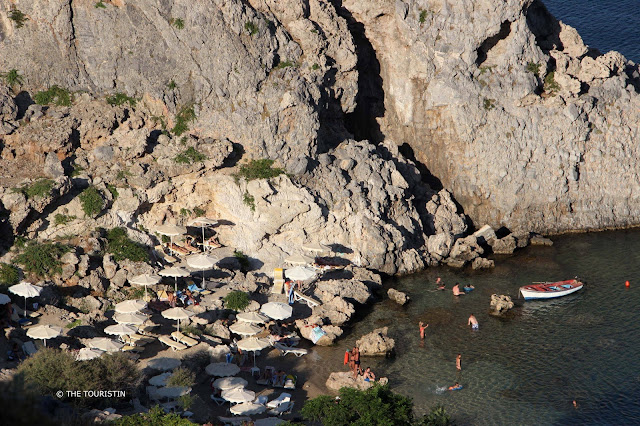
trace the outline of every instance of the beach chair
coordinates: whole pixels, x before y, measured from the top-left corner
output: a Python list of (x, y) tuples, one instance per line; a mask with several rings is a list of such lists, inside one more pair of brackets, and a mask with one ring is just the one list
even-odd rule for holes
[(322, 303), (321, 302), (309, 296), (307, 296), (297, 290), (294, 290), (293, 294), (294, 296), (294, 300), (303, 303), (307, 304), (310, 308), (313, 308), (320, 305)]
[(244, 416), (242, 417), (230, 417), (218, 416), (218, 420), (224, 424), (225, 425), (239, 426), (245, 424), (247, 424), (252, 421), (251, 417)]
[(172, 338), (177, 341), (189, 347), (196, 346), (199, 342), (196, 340), (181, 333), (181, 332), (176, 331), (171, 334)]
[(183, 350), (187, 348), (187, 346), (170, 338), (169, 336), (163, 335), (158, 338), (159, 341), (167, 346), (171, 348), (175, 351)]
[(19, 316), (17, 312), (14, 309), (11, 316), (11, 320), (21, 326), (27, 326), (32, 324), (32, 322), (30, 319)]
[(271, 401), (270, 401), (265, 405), (269, 408), (275, 408), (284, 403), (285, 403), (289, 402), (291, 398), (291, 394), (290, 394), (286, 392), (282, 392), (277, 398)]
[(130, 345), (126, 345), (121, 348), (122, 353), (123, 352), (132, 352), (139, 353), (144, 351), (144, 348), (137, 346)]
[(131, 344), (133, 346), (143, 346), (154, 341), (155, 339), (151, 337), (138, 334), (128, 335), (128, 341), (127, 343)]
[(154, 247), (154, 255), (159, 259), (163, 261), (168, 264), (172, 264), (176, 262), (177, 260), (176, 258), (166, 253), (162, 245), (158, 245)]
[(277, 342), (276, 341), (273, 345), (281, 354), (281, 356), (285, 356), (290, 353), (293, 353), (296, 357), (300, 357), (307, 354), (308, 350), (300, 348), (296, 348), (291, 346), (287, 346), (281, 343)]
[(264, 395), (260, 395), (255, 398), (254, 403), (262, 405), (265, 405), (267, 402), (268, 401), (268, 397)]
[(215, 395), (216, 394), (211, 394), (210, 397), (213, 402), (220, 406), (223, 405), (228, 402), (224, 399), (220, 397)]
[(280, 416), (284, 414), (292, 413), (291, 412), (294, 406), (294, 402), (289, 401), (281, 404), (269, 411), (270, 414)]
[(271, 293), (276, 294), (281, 294), (283, 291), (285, 281), (284, 278), (284, 272), (282, 268), (275, 268), (274, 271), (274, 284), (272, 288)]
[(37, 350), (36, 346), (33, 341), (26, 341), (22, 346), (23, 353), (27, 356), (30, 356), (36, 353), (38, 349)]

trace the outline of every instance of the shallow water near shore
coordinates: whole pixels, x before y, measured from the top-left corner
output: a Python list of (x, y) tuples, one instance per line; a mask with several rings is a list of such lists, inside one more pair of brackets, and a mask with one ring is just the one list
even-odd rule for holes
[[(510, 257), (498, 258), (495, 270), (479, 272), (434, 268), (423, 273), (392, 280), (385, 284), (409, 293), (413, 300), (404, 308), (388, 300), (378, 303), (334, 348), (317, 348), (314, 375), (316, 380), (342, 368), (343, 351), (363, 334), (382, 326), (389, 326), (389, 335), (396, 340), (396, 356), (392, 359), (363, 358), (363, 367), (370, 366), (380, 376), (388, 376), (393, 389), (414, 399), (416, 414), (420, 415), (436, 404), (444, 404), (459, 424), (640, 424), (640, 404), (637, 395), (640, 390), (640, 322), (637, 315), (640, 298), (640, 231), (616, 231), (555, 237), (553, 247), (529, 247)], [(487, 314), (492, 293), (507, 294), (516, 297), (520, 286), (531, 282), (571, 278), (577, 275), (588, 284), (576, 294), (549, 301), (529, 301), (514, 309), (510, 318), (501, 320)], [(451, 287), (457, 281), (477, 287), (474, 291), (458, 298), (452, 296)], [(470, 331), (466, 319), (473, 312), (480, 322), (480, 331)], [(418, 321), (429, 322), (424, 343), (419, 340)], [(436, 276), (442, 276), (448, 291), (434, 291)], [(462, 353), (462, 374), (458, 377), (455, 367), (456, 353)], [(458, 380), (465, 388), (454, 392), (442, 390)], [(631, 288), (625, 289), (625, 280), (631, 280)], [(571, 404), (574, 399), (579, 403), (577, 409)]]

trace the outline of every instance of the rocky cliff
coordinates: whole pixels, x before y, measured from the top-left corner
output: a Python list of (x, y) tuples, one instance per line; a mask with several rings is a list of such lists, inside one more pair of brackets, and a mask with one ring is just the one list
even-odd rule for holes
[[(0, 84), (1, 217), (7, 247), (17, 233), (46, 240), (80, 234), (98, 227), (126, 226), (133, 238), (150, 245), (158, 241), (152, 230), (161, 223), (185, 223), (197, 211), (228, 224), (217, 229), (221, 243), (248, 253), (255, 267), (271, 268), (312, 240), (332, 245), (357, 264), (392, 274), (411, 272), (442, 261), (461, 267), (484, 252), (474, 237), (465, 237), (468, 214), (476, 225), (506, 226), (514, 230), (547, 232), (637, 224), (637, 179), (638, 67), (614, 52), (602, 55), (585, 47), (576, 31), (554, 20), (538, 1), (447, 1), (195, 0), (51, 0), (0, 2), (0, 68), (6, 84)], [(237, 179), (240, 164), (267, 157), (289, 173), (270, 179)], [(86, 215), (78, 195), (92, 186), (104, 201), (99, 213)], [(37, 92), (55, 85), (69, 95), (69, 103), (43, 99)], [(510, 245), (519, 247), (529, 239), (520, 235)], [(43, 189), (40, 177), (52, 179)], [(29, 190), (40, 182), (40, 193)]]
[(638, 177), (638, 125), (640, 121), (639, 68), (616, 52), (601, 54), (585, 46), (576, 31), (553, 18), (539, 0), (477, 1), (369, 1), (343, 0), (340, 11), (356, 27), (361, 25), (379, 60), (385, 112), (378, 120), (382, 133), (400, 143), (408, 144), (418, 160), (451, 191), (475, 223), (543, 232), (636, 225), (640, 213)]

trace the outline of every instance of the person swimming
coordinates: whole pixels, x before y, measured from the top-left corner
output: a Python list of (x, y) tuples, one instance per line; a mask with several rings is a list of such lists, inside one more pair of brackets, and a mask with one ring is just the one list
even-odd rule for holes
[(445, 285), (442, 281), (440, 277), (437, 277), (436, 282), (436, 286), (438, 290), (443, 290), (445, 289)]
[(463, 388), (458, 382), (454, 382), (456, 383), (454, 385), (449, 387), (449, 389), (450, 391), (459, 390)]
[(421, 339), (424, 339), (425, 333), (425, 329), (430, 325), (428, 324), (425, 325), (423, 322), (419, 322), (419, 326), (420, 334)]

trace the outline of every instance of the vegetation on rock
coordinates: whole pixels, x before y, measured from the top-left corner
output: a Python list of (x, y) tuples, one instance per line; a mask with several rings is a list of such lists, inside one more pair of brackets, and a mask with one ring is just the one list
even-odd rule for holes
[(126, 103), (128, 103), (133, 109), (136, 105), (136, 99), (128, 96), (125, 93), (119, 92), (113, 95), (107, 96), (106, 99), (107, 103), (113, 106), (120, 106)]
[(177, 155), (174, 160), (176, 163), (183, 164), (190, 164), (203, 161), (208, 158), (203, 154), (198, 151), (193, 147), (189, 147), (184, 151)]
[(174, 413), (166, 414), (160, 406), (156, 405), (150, 409), (148, 413), (143, 413), (124, 416), (110, 424), (116, 426), (191, 426), (196, 424)]
[(103, 210), (104, 206), (104, 200), (101, 194), (96, 187), (92, 186), (86, 189), (79, 195), (79, 199), (82, 205), (83, 211), (87, 217), (95, 217)]
[(527, 71), (532, 73), (536, 75), (539, 75), (540, 67), (541, 65), (537, 63), (532, 62), (528, 62), (526, 69)]
[(241, 251), (237, 250), (234, 250), (233, 256), (238, 260), (241, 266), (241, 270), (244, 272), (248, 271), (250, 266), (250, 262), (249, 261), (248, 256)]
[(95, 9), (96, 8), (99, 8), (106, 9), (106, 5), (104, 4), (102, 0), (99, 1), (94, 4)]
[(54, 225), (57, 226), (61, 225), (65, 225), (75, 219), (76, 219), (76, 216), (61, 214), (56, 214), (54, 218)]
[(281, 61), (277, 64), (276, 69), (283, 69), (289, 67), (295, 67), (296, 65), (296, 63), (291, 61), (285, 60), (286, 61)]
[(110, 230), (107, 234), (107, 252), (113, 254), (114, 261), (121, 261), (125, 259), (128, 259), (135, 262), (144, 262), (148, 261), (149, 257), (147, 250), (143, 245), (133, 241), (128, 238), (126, 230), (120, 227), (117, 227)]
[(174, 127), (171, 130), (174, 135), (180, 136), (184, 133), (189, 130), (188, 123), (195, 120), (196, 116), (193, 106), (185, 106), (177, 113)]
[(250, 301), (247, 293), (240, 291), (233, 291), (228, 294), (224, 298), (225, 307), (232, 310), (237, 311), (242, 311), (248, 306)]
[(20, 276), (19, 273), (19, 269), (15, 265), (4, 263), (0, 263), (0, 286), (5, 287), (11, 286), (17, 284), (19, 281)]
[(47, 277), (62, 273), (62, 265), (60, 258), (72, 249), (68, 246), (58, 243), (31, 242), (24, 247), (24, 251), (14, 258), (18, 264), (22, 265), (24, 270), (39, 277)]
[(16, 69), (12, 69), (8, 71), (8, 72), (0, 74), (0, 75), (7, 85), (11, 86), (20, 85), (23, 83), (23, 78)]
[(72, 99), (69, 90), (60, 87), (55, 85), (48, 89), (44, 91), (40, 91), (35, 94), (33, 98), (36, 103), (40, 105), (48, 105), (53, 104), (57, 106), (71, 106)]
[(53, 188), (54, 184), (53, 180), (49, 179), (40, 179), (30, 184), (21, 187), (13, 190), (16, 192), (20, 192), (24, 194), (27, 199), (42, 198), (50, 195), (51, 191)]
[(554, 80), (555, 73), (552, 71), (545, 76), (544, 83), (544, 87), (545, 91), (550, 93), (551, 94), (555, 94), (560, 88), (559, 84)]
[(184, 367), (180, 367), (175, 369), (169, 378), (167, 379), (166, 384), (167, 387), (192, 387), (195, 383), (195, 373)]
[(284, 173), (284, 169), (278, 168), (273, 168), (274, 160), (268, 159), (259, 159), (257, 160), (252, 160), (248, 163), (240, 166), (239, 170), (236, 177), (243, 177), (245, 180), (250, 181), (256, 179), (267, 179), (279, 176), (279, 175)]
[(250, 194), (246, 191), (243, 195), (243, 203), (249, 207), (252, 211), (255, 211), (256, 206), (255, 205), (255, 198)]
[(171, 18), (170, 20), (170, 24), (174, 26), (175, 28), (179, 29), (183, 29), (184, 27), (184, 20), (180, 18)]
[(15, 22), (17, 28), (20, 28), (24, 26), (25, 21), (29, 19), (25, 14), (14, 6), (13, 6), (10, 11), (8, 15), (9, 19)]
[(259, 28), (258, 27), (255, 23), (251, 21), (247, 21), (245, 24), (245, 30), (247, 30), (251, 36), (252, 36), (258, 33)]

